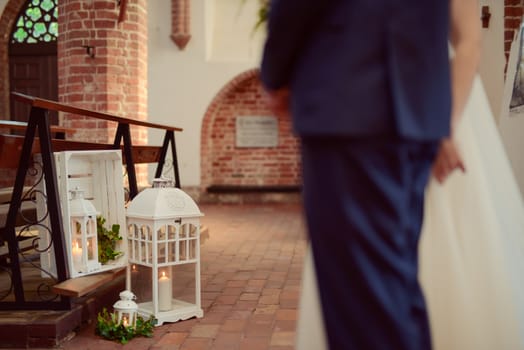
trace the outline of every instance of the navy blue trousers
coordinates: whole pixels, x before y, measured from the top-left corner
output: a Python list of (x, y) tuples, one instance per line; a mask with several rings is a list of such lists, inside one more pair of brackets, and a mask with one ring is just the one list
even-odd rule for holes
[(425, 350), (431, 348), (429, 325), (425, 301), (417, 278), (418, 268), (418, 245), (422, 223), (424, 192), (438, 145), (436, 142), (415, 142), (386, 137), (374, 139), (303, 137), (302, 144), (304, 193), (304, 204), (309, 236), (312, 244), (320, 296), (325, 322), (329, 346), (333, 350)]

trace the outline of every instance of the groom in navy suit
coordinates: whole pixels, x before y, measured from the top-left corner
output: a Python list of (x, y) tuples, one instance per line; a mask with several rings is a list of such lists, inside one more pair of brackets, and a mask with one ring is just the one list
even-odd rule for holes
[(321, 301), (330, 350), (406, 349), (415, 350), (431, 349), (431, 345), (426, 306), (417, 278), (418, 266), (417, 248), (422, 222), (424, 191), (440, 141), (450, 133), (451, 97), (448, 49), (449, 3), (445, 0), (273, 0), (269, 14), (268, 33), (261, 69), (261, 79), (269, 94), (273, 110), (278, 114), (291, 113), (295, 130), (302, 141), (304, 200), (308, 229), (313, 251)]

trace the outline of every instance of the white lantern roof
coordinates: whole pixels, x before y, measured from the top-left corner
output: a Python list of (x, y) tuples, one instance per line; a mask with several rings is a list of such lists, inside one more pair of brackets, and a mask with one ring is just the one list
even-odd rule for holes
[(133, 293), (127, 290), (123, 291), (119, 294), (119, 295), (121, 299), (116, 302), (113, 306), (114, 310), (125, 311), (132, 311), (137, 309), (138, 308), (137, 304), (133, 301), (136, 297)]
[(193, 199), (183, 191), (177, 188), (169, 187), (152, 187), (144, 190), (135, 197), (127, 208), (127, 217), (147, 219), (160, 219), (181, 218), (198, 217), (203, 216)]
[(69, 207), (70, 207), (70, 216), (97, 216), (99, 213), (91, 202), (91, 201), (84, 199), (84, 191), (77, 187), (69, 192), (71, 192), (71, 199)]

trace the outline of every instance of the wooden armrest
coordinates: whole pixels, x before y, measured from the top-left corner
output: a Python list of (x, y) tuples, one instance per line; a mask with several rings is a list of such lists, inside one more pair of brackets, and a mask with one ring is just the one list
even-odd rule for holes
[(153, 123), (140, 120), (120, 117), (104, 113), (81, 108), (76, 107), (58, 102), (35, 97), (16, 92), (11, 92), (11, 94), (17, 101), (37, 107), (49, 110), (65, 112), (105, 120), (121, 123), (165, 130), (174, 131), (181, 131), (184, 129), (181, 128)]

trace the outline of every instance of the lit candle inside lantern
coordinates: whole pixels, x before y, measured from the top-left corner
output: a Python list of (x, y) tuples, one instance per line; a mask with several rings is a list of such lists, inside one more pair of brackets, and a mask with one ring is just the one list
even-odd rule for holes
[(127, 327), (128, 326), (128, 322), (127, 317), (124, 316), (122, 320), (122, 323), (124, 327)]
[(75, 241), (75, 245), (73, 247), (72, 253), (74, 264), (78, 266), (81, 264), (82, 260), (82, 248), (80, 248), (77, 241)]
[(158, 303), (159, 311), (168, 311), (172, 309), (172, 288), (171, 281), (167, 275), (163, 271), (161, 276), (158, 282)]

